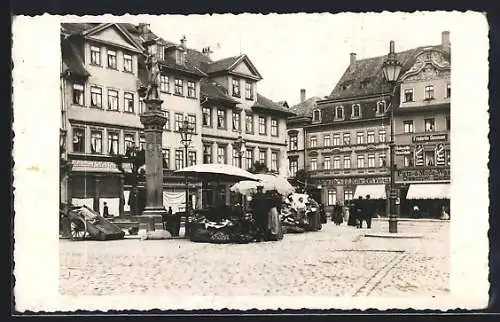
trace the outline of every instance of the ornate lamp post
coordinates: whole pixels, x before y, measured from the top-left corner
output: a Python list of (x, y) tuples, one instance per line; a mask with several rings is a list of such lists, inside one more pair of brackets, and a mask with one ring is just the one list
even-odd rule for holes
[(389, 168), (390, 172), (390, 178), (389, 189), (390, 193), (389, 198), (389, 211), (388, 215), (389, 219), (389, 233), (397, 233), (397, 204), (398, 192), (395, 186), (395, 173), (396, 169), (395, 158), (394, 122), (394, 111), (395, 105), (393, 104), (394, 94), (401, 70), (402, 66), (398, 60), (394, 50), (394, 41), (390, 41), (390, 51), (387, 58), (383, 64), (383, 73), (386, 80), (392, 90), (390, 107), (390, 140), (389, 144), (390, 152)]
[[(188, 160), (189, 158), (188, 153), (188, 149), (192, 141), (192, 136), (195, 130), (193, 126), (189, 123), (188, 119), (184, 119), (183, 124), (179, 127), (179, 131), (181, 136), (181, 143), (184, 147), (185, 153), (185, 167), (189, 166)], [(185, 175), (185, 207), (186, 223), (189, 216), (189, 188), (189, 184), (188, 177), (189, 176)]]
[(242, 159), (245, 152), (245, 146), (246, 142), (242, 136), (240, 131), (240, 133), (238, 137), (233, 144), (234, 150), (235, 148), (238, 156), (238, 167), (242, 168), (243, 166), (243, 164)]

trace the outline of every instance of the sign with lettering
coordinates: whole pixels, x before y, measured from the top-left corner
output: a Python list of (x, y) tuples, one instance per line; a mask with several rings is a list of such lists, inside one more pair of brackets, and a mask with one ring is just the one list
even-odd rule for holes
[(418, 145), (416, 146), (415, 147), (415, 165), (418, 166), (423, 166), (424, 164), (424, 158), (423, 147), (422, 145)]
[(335, 178), (318, 180), (320, 184), (325, 185), (348, 185), (369, 184), (384, 184), (389, 183), (390, 178), (388, 177), (353, 177), (351, 178)]
[(443, 145), (444, 144), (438, 144), (435, 149), (436, 161), (436, 165), (439, 166), (443, 166), (446, 164), (445, 153), (445, 149)]
[(435, 134), (421, 135), (417, 135), (412, 137), (412, 141), (415, 143), (431, 142), (440, 141), (447, 141), (448, 139), (448, 134), (444, 133), (446, 134)]
[(397, 170), (396, 175), (397, 176), (396, 180), (401, 182), (402, 181), (445, 181), (450, 180), (450, 168), (424, 168), (422, 169), (405, 169)]
[(72, 160), (72, 162), (73, 170), (78, 171), (83, 171), (81, 170), (90, 171), (109, 171), (114, 172), (118, 171), (118, 169), (115, 163), (108, 161), (103, 161), (83, 160)]
[(410, 155), (411, 153), (411, 149), (409, 145), (398, 145), (400, 146), (395, 146), (395, 154), (398, 155)]

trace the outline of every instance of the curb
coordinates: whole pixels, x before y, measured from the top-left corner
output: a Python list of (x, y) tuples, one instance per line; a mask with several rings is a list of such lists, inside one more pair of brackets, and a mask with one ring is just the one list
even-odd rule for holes
[[(409, 222), (450, 222), (450, 220), (433, 219), (421, 218), (423, 219), (409, 218), (398, 218), (397, 221), (400, 222), (404, 222), (402, 221)], [(387, 221), (390, 219), (386, 218), (372, 218), (372, 221)]]

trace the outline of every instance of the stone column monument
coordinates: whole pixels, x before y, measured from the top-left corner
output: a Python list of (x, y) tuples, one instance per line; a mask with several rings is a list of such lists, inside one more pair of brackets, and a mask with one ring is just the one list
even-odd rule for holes
[(140, 120), (143, 125), (146, 139), (145, 155), (146, 173), (146, 205), (141, 219), (141, 223), (146, 224), (147, 239), (160, 239), (169, 238), (170, 234), (163, 229), (162, 216), (167, 213), (163, 203), (163, 174), (162, 151), (162, 138), (163, 128), (167, 120), (164, 114), (161, 110), (161, 104), (164, 102), (159, 98), (157, 81), (159, 73), (158, 61), (154, 55), (150, 55), (147, 62), (148, 72), (148, 81), (146, 95), (144, 99), (146, 107), (145, 111), (140, 116)]

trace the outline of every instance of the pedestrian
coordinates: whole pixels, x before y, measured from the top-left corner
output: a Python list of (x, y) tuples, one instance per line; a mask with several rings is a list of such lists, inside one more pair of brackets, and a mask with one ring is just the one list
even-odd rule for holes
[(364, 201), (362, 196), (359, 196), (358, 200), (355, 201), (356, 227), (361, 229), (362, 227), (364, 215), (363, 201)]
[(369, 229), (371, 229), (371, 225), (373, 213), (373, 203), (371, 199), (370, 200), (371, 197), (368, 193), (364, 202), (364, 220), (366, 221), (368, 230)]
[(450, 218), (450, 217), (446, 210), (446, 207), (443, 205), (441, 208), (441, 215), (440, 219), (443, 220), (449, 220)]
[(418, 205), (415, 204), (413, 207), (413, 214), (415, 218), (421, 217), (420, 216), (420, 210), (418, 206)]
[(354, 201), (350, 200), (352, 201), (346, 201), (346, 209), (348, 218), (347, 225), (352, 226), (356, 226), (357, 228), (356, 214), (356, 210), (355, 206)]
[(109, 209), (107, 205), (107, 202), (104, 202), (103, 211), (103, 216), (104, 218), (108, 218), (110, 216), (109, 213)]

